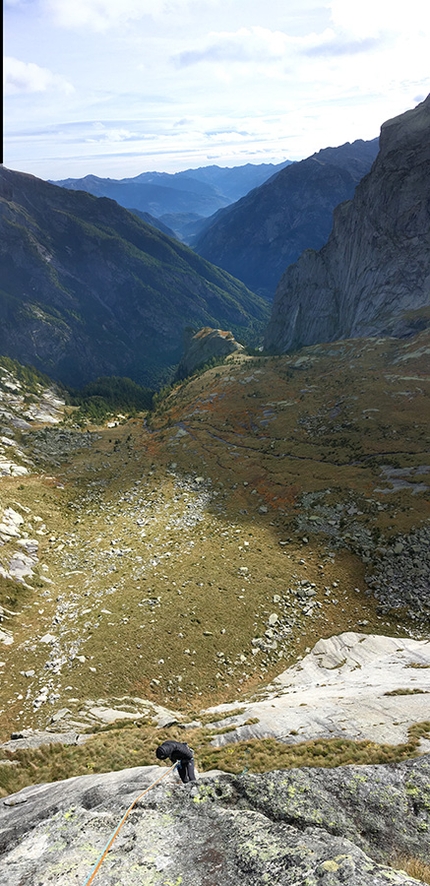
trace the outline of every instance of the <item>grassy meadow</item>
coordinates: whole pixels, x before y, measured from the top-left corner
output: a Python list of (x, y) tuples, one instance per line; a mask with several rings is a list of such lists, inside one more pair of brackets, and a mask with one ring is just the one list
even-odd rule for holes
[[(65, 421), (61, 427), (15, 431), (16, 440), (34, 462), (28, 476), (3, 476), (0, 488), (0, 509), (12, 508), (22, 516), (21, 539), (37, 539), (37, 558), (23, 584), (0, 576), (0, 605), (15, 613), (1, 624), (13, 633), (13, 644), (1, 646), (0, 740), (19, 728), (45, 728), (62, 708), (79, 723), (83, 700), (117, 700), (124, 696), (144, 698), (188, 717), (210, 705), (249, 698), (310, 649), (318, 639), (348, 630), (394, 635), (428, 636), (428, 624), (411, 618), (406, 610), (381, 608), (366, 580), (379, 552), (428, 520), (430, 506), (425, 484), (428, 461), (428, 333), (406, 340), (370, 339), (315, 346), (284, 357), (236, 356), (164, 392), (152, 413), (110, 416), (110, 421), (74, 428), (75, 407), (65, 407)], [(145, 749), (156, 740), (149, 725), (99, 734), (83, 747), (30, 751), (6, 778), (19, 785), (21, 767), (42, 780), (92, 769), (94, 759), (107, 768), (150, 761)], [(384, 750), (318, 742), (302, 750), (284, 745), (275, 751), (283, 765), (313, 765), (309, 759), (348, 762), (363, 754), (367, 762), (416, 752), (412, 739), (404, 748)], [(188, 736), (201, 744), (201, 767), (264, 770), (265, 742), (213, 750), (202, 736)], [(283, 627), (282, 639), (256, 648), (252, 640), (269, 636), (274, 613)], [(16, 538), (0, 547), (0, 562), (6, 572)], [(299, 593), (303, 582), (312, 586), (313, 606), (307, 610)], [(104, 757), (103, 742), (113, 750)]]

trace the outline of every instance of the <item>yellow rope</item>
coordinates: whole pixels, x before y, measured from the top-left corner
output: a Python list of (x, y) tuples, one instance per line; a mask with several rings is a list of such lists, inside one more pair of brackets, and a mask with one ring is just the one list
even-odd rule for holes
[(108, 852), (117, 836), (130, 813), (138, 801), (157, 784), (176, 768), (177, 764), (175, 763), (148, 787), (137, 796), (127, 810), (116, 829), (109, 840), (86, 881), (82, 886), (90, 886), (94, 879), (96, 874), (100, 868)]

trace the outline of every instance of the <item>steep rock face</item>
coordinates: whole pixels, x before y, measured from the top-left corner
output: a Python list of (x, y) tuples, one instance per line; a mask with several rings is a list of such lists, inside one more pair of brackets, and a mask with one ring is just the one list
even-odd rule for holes
[(318, 252), (306, 251), (295, 265), (288, 268), (279, 284), (265, 341), (265, 347), (283, 352), (318, 342), (354, 337), (385, 334), (404, 335), (416, 330), (426, 319), (413, 313), (429, 305), (430, 297), (430, 96), (414, 109), (385, 123), (381, 129), (380, 152), (371, 171), (358, 186), (353, 200), (338, 207), (334, 214), (333, 230), (327, 244)]
[(217, 213), (194, 242), (193, 246), (198, 254), (233, 274), (266, 298), (272, 299), (278, 282), (286, 267), (297, 259), (305, 248), (319, 249), (327, 240), (332, 226), (332, 210), (340, 203), (352, 197), (357, 184), (369, 170), (378, 150), (378, 139), (367, 142), (360, 140), (334, 148), (327, 148), (302, 161), (288, 166), (233, 205)]
[(237, 342), (231, 332), (223, 330), (205, 327), (193, 335), (177, 370), (177, 379), (185, 378), (198, 368), (204, 365), (214, 358), (223, 357), (235, 352), (243, 351), (243, 345)]
[(2, 168), (0, 172), (0, 260), (1, 278), (0, 301), (0, 352), (49, 373), (53, 379), (76, 385), (101, 375), (126, 375), (143, 384), (152, 384), (179, 361), (182, 351), (182, 335), (184, 327), (209, 325), (230, 328), (241, 337), (267, 318), (267, 308), (264, 302), (226, 274), (199, 259), (191, 250), (146, 224), (111, 200), (60, 188), (31, 176)]
[[(184, 788), (171, 773), (164, 782), (151, 788), (133, 809), (96, 876), (97, 886), (113, 886), (118, 883), (199, 886), (226, 883), (233, 886), (294, 883), (303, 886), (411, 886), (420, 882), (385, 865), (399, 855), (425, 859), (428, 847), (429, 810), (429, 757), (397, 765), (280, 771), (260, 775), (209, 773), (200, 780), (197, 788)], [(88, 878), (106, 844), (131, 802), (163, 773), (161, 767), (151, 766), (76, 778), (54, 784), (32, 786), (4, 800), (0, 806), (0, 852), (2, 875), (9, 886), (36, 886), (58, 881), (67, 886)]]

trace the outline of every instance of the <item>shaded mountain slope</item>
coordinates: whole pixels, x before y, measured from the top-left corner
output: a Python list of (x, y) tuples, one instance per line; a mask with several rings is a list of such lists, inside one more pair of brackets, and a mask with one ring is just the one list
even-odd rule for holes
[(267, 318), (267, 305), (238, 281), (196, 256), (194, 252), (146, 224), (111, 200), (60, 188), (33, 177), (2, 168), (0, 175), (0, 251), (1, 273), (0, 309), (1, 313), (0, 353), (34, 365), (65, 383), (79, 385), (99, 375), (128, 375), (140, 383), (149, 384), (164, 376), (181, 357), (183, 329), (188, 326), (198, 327), (206, 325), (231, 329), (242, 340), (251, 337)]
[(176, 238), (176, 234), (168, 225), (164, 223), (159, 219), (149, 213), (130, 207), (129, 211), (134, 214), (143, 221), (170, 237)]
[(376, 139), (367, 143), (361, 140), (335, 148), (327, 148), (307, 159), (284, 168), (267, 182), (244, 197), (232, 206), (219, 211), (192, 243), (197, 253), (233, 274), (253, 289), (268, 298), (272, 298), (277, 284), (286, 267), (297, 259), (304, 249), (311, 247), (317, 249), (325, 243), (331, 230), (333, 209), (340, 203), (352, 197), (356, 185), (369, 170), (378, 150)]
[(430, 305), (430, 96), (414, 109), (386, 122), (381, 128), (380, 151), (370, 173), (357, 187), (353, 200), (338, 207), (334, 214), (333, 230), (327, 243), (318, 253), (310, 250), (302, 255), (296, 264), (288, 268), (279, 284), (265, 341), (267, 347), (283, 352), (312, 343), (359, 336), (384, 334), (405, 335), (424, 326), (428, 321), (424, 310)]

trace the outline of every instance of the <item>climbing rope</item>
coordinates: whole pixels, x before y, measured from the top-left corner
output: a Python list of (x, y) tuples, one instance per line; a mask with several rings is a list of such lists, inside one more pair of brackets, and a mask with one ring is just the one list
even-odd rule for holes
[(150, 785), (137, 796), (127, 810), (109, 840), (85, 882), (84, 882), (83, 886), (90, 886), (102, 864), (108, 852), (130, 813), (138, 801), (156, 785), (177, 767), (178, 763), (175, 763)]

